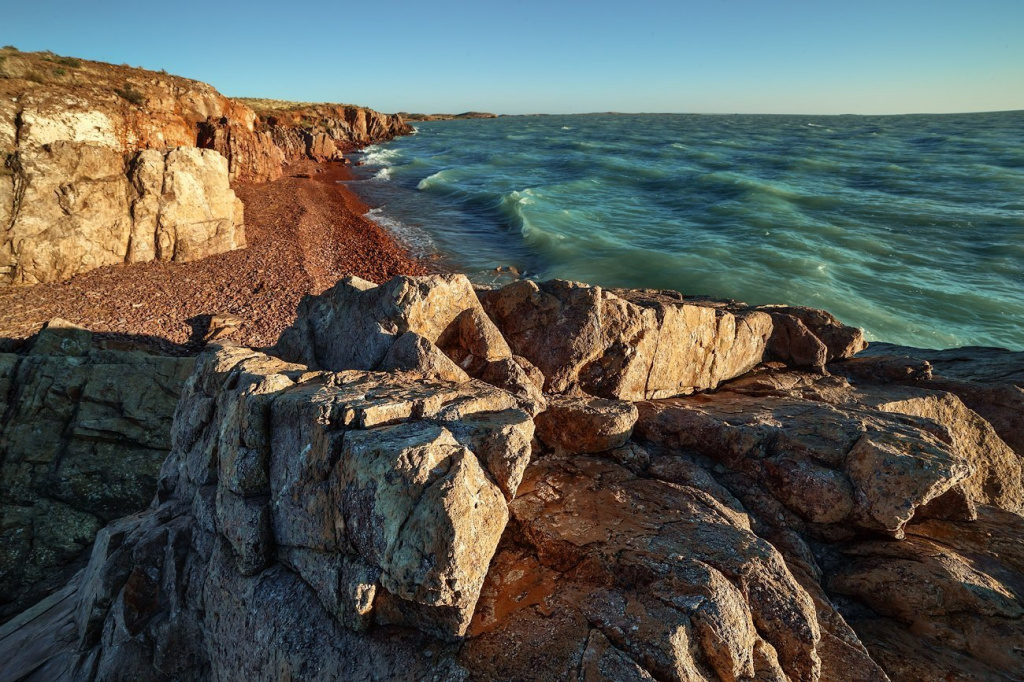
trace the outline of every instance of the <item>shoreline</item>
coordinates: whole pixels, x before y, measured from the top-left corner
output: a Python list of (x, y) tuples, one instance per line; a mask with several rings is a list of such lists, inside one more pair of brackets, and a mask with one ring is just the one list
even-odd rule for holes
[(232, 315), (242, 320), (230, 338), (250, 347), (269, 347), (292, 320), (302, 296), (321, 293), (346, 275), (353, 275), (380, 283), (398, 274), (421, 275), (434, 270), (427, 258), (416, 257), (408, 246), (365, 214), (372, 209), (345, 183), (355, 179), (349, 167), (341, 162), (300, 160), (288, 164), (282, 177), (267, 183), (235, 183), (232, 187), (245, 206), (247, 247), (186, 263), (151, 262), (98, 268), (58, 283), (0, 288), (0, 304), (6, 311), (0, 322), (0, 351), (17, 350), (52, 318), (61, 318), (85, 327), (119, 347), (135, 347), (172, 355), (192, 355), (202, 350), (211, 315)]

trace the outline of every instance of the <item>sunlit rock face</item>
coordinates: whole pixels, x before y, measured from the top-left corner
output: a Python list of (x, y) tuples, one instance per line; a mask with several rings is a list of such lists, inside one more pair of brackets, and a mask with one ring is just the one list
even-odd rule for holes
[[(54, 646), (53, 666), (75, 668), (83, 678), (211, 679), (344, 678), (374, 679), (909, 680), (925, 678), (1012, 678), (1024, 664), (1014, 644), (1024, 636), (1021, 460), (996, 427), (968, 406), (986, 406), (980, 391), (1018, 387), (1014, 380), (944, 379), (928, 361), (902, 354), (847, 358), (864, 346), (861, 336), (818, 310), (749, 308), (734, 302), (693, 302), (669, 292), (611, 292), (570, 282), (521, 283), (477, 293), (462, 275), (395, 278), (379, 287), (353, 278), (302, 304), (294, 325), (270, 354), (234, 346), (210, 347), (199, 359), (176, 407), (170, 452), (151, 508), (101, 531), (88, 570), (68, 588), (73, 595), (35, 620)], [(491, 368), (517, 366), (532, 390)]]

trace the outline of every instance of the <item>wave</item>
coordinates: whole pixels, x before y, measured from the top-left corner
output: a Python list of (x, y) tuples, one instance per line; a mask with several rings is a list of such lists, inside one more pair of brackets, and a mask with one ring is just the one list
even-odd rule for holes
[(376, 166), (385, 165), (391, 165), (394, 160), (401, 156), (400, 150), (393, 148), (385, 147), (378, 145), (372, 145), (364, 150), (363, 163), (366, 165), (372, 165)]
[(412, 251), (414, 255), (424, 256), (436, 253), (436, 246), (430, 235), (422, 229), (413, 227), (385, 213), (383, 208), (377, 207), (368, 211), (364, 216), (382, 227), (404, 245)]
[[(959, 341), (1024, 347), (1024, 298), (1018, 273), (1024, 272), (1024, 247), (1011, 247), (1024, 228), (1019, 192), (1024, 156), (1018, 117), (813, 119), (787, 117), (597, 116), (588, 118), (506, 119), (497, 135), (493, 126), (423, 126), (420, 134), (367, 149), (368, 176), (391, 181), (363, 183), (374, 204), (388, 206), (391, 217), (423, 227), (470, 272), (505, 261), (512, 253), (537, 276), (606, 279), (619, 285), (658, 286), (761, 302), (770, 299), (825, 308), (887, 340), (914, 345), (937, 343), (931, 330), (944, 329)], [(958, 316), (940, 294), (950, 281), (983, 293), (990, 306), (977, 306), (974, 317)]]
[(375, 180), (386, 181), (391, 179), (391, 175), (392, 167), (385, 167), (381, 169), (373, 176)]
[(421, 191), (429, 190), (442, 187), (449, 185), (451, 176), (454, 175), (454, 171), (450, 169), (445, 169), (432, 174), (422, 179), (417, 185), (417, 189)]

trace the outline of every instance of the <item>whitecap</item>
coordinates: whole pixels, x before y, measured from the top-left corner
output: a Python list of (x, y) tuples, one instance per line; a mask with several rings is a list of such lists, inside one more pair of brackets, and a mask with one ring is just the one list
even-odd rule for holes
[(442, 170), (428, 176), (420, 181), (417, 186), (417, 190), (425, 190), (436, 186), (440, 186), (448, 183), (447, 170)]
[(374, 145), (367, 148), (364, 153), (363, 162), (367, 165), (391, 165), (392, 160), (396, 159), (401, 154), (397, 149), (385, 148)]

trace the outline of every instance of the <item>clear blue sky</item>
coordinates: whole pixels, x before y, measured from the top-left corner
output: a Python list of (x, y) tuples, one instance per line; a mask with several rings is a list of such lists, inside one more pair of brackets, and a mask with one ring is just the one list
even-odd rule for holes
[(0, 44), (159, 69), (209, 82), (226, 94), (310, 101), (341, 101), (363, 104), (386, 111), (453, 112), (475, 109), (503, 113), (617, 111), (792, 113), (901, 113), (1024, 109), (1024, 0), (683, 0), (669, 1), (449, 0), (330, 2), (234, 2), (0, 0)]

